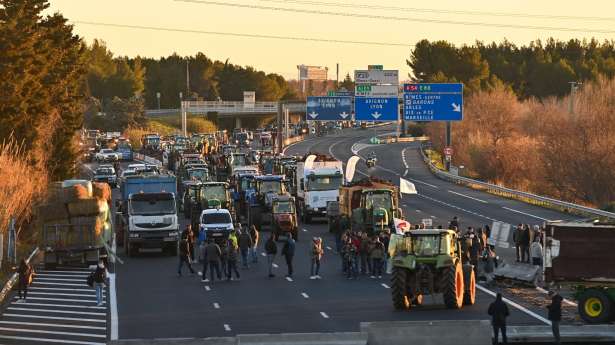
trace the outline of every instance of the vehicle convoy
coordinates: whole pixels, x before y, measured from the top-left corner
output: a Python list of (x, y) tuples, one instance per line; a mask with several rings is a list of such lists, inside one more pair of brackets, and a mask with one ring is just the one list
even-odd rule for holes
[(179, 232), (179, 225), (176, 204), (176, 180), (174, 176), (162, 175), (145, 176), (141, 175), (126, 176), (120, 186), (122, 199), (118, 203), (117, 219), (118, 229), (118, 242), (124, 245), (127, 256), (132, 256), (140, 252), (168, 250), (175, 256), (177, 252), (177, 244)]
[(97, 263), (99, 259), (107, 258), (107, 250), (113, 241), (113, 231), (109, 204), (111, 200), (111, 192), (107, 183), (95, 183), (85, 180), (67, 180), (62, 182), (57, 182), (51, 185), (49, 196), (45, 204), (39, 207), (37, 211), (37, 222), (41, 230), (41, 248), (44, 248), (44, 265), (46, 269), (52, 269), (58, 265), (80, 265), (87, 266)]
[(148, 133), (150, 134), (145, 134), (141, 139), (142, 149), (146, 152), (148, 152), (157, 151), (161, 149), (161, 138), (159, 134), (155, 133)]
[(95, 155), (95, 159), (99, 162), (111, 162), (118, 161), (119, 159), (119, 154), (114, 151), (111, 149), (102, 149)]
[(398, 310), (410, 309), (412, 305), (420, 306), (425, 295), (442, 294), (445, 306), (450, 309), (460, 309), (464, 305), (473, 305), (475, 301), (476, 280), (473, 265), (462, 260), (465, 256), (462, 252), (462, 247), (457, 233), (453, 230), (435, 229), (409, 230), (403, 234), (392, 234), (389, 245), (390, 262), (392, 266), (391, 293), (394, 308)]
[(131, 161), (133, 160), (133, 152), (131, 144), (127, 141), (123, 140), (125, 141), (120, 141), (117, 145), (117, 152), (119, 155), (120, 160)]
[(395, 226), (394, 223), (394, 218), (402, 218), (402, 212), (399, 206), (399, 188), (388, 181), (372, 178), (368, 178), (339, 188), (339, 216), (346, 216), (350, 220), (351, 230), (365, 232), (370, 236), (376, 235), (381, 231), (387, 229), (394, 233)]
[(297, 163), (296, 172), (296, 190), (297, 206), (302, 222), (306, 223), (310, 223), (313, 217), (326, 217), (327, 202), (337, 201), (340, 194), (340, 187), (343, 182), (343, 166), (342, 162), (325, 155), (317, 155), (311, 166), (306, 167), (306, 159), (311, 155), (307, 155), (306, 157)]
[(94, 171), (93, 180), (95, 182), (103, 182), (108, 184), (113, 187), (117, 187), (117, 176), (114, 168), (110, 165), (101, 165)]
[(272, 202), (274, 198), (280, 195), (284, 195), (287, 193), (285, 187), (284, 176), (276, 175), (267, 175), (263, 176), (254, 176), (254, 193), (249, 196), (248, 201), (250, 205), (249, 212), (248, 223), (251, 225), (256, 225), (258, 229), (261, 229), (262, 225), (271, 225), (270, 221), (271, 217), (266, 216), (271, 212)]
[(234, 230), (233, 222), (231, 214), (228, 209), (207, 209), (202, 211), (200, 218), (200, 229), (204, 232), (206, 240), (213, 239), (219, 246), (225, 246), (230, 235)]
[(545, 230), (546, 242), (544, 253), (545, 280), (548, 284), (571, 288), (574, 292), (574, 297), (578, 302), (578, 313), (583, 320), (589, 323), (603, 323), (611, 321), (615, 318), (615, 253), (612, 246), (615, 240), (615, 225), (611, 224), (570, 222), (548, 222)]
[(282, 238), (280, 237), (285, 237), (292, 236), (293, 240), (298, 240), (298, 227), (297, 216), (295, 206), (295, 200), (292, 196), (285, 195), (273, 197), (272, 202), (271, 216), (272, 232), (277, 240)]

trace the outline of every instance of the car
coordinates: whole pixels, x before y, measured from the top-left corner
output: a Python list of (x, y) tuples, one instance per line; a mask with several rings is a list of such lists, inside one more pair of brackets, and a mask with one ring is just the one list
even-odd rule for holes
[(117, 187), (117, 178), (115, 170), (112, 166), (105, 165), (101, 165), (95, 170), (93, 178), (93, 182), (103, 182), (107, 183), (112, 187)]
[(119, 159), (119, 154), (114, 151), (111, 149), (101, 149), (96, 155), (95, 157), (97, 161), (102, 162), (118, 161)]
[(226, 209), (206, 209), (201, 212), (200, 223), (200, 230), (204, 231), (205, 239), (212, 239), (217, 243), (225, 243), (229, 236), (234, 230), (233, 220), (230, 212)]

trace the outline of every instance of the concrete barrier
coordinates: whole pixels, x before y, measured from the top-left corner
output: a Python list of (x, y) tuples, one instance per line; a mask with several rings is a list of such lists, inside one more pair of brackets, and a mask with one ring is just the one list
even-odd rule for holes
[(450, 321), (423, 321), (375, 322), (361, 323), (361, 331), (368, 333), (367, 345), (457, 345), (461, 344), (484, 345), (489, 345), (492, 343), (490, 322), (486, 320), (454, 320)]
[[(573, 326), (564, 325), (560, 327), (561, 342), (570, 343), (581, 343), (585, 344), (592, 343), (601, 343), (605, 342), (611, 344), (615, 343), (615, 325), (587, 325)], [(552, 343), (554, 340), (550, 326), (508, 326), (507, 333), (509, 343)]]
[(367, 334), (355, 332), (338, 332), (334, 333), (297, 333), (275, 334), (264, 334), (242, 335), (237, 336), (238, 341), (237, 344), (242, 345), (333, 345), (366, 345), (367, 341)]
[(154, 339), (136, 339), (118, 340), (112, 341), (107, 344), (112, 345), (236, 345), (237, 341), (235, 337), (220, 337), (218, 338), (176, 338)]

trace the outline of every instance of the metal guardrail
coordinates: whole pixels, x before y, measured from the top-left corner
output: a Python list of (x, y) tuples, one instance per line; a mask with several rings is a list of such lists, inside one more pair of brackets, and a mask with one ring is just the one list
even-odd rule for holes
[(615, 219), (615, 213), (558, 200), (551, 198), (530, 193), (516, 190), (497, 185), (452, 174), (441, 170), (436, 167), (425, 154), (422, 145), (420, 151), (423, 159), (430, 169), (438, 178), (459, 184), (479, 186), (486, 189), (490, 192), (499, 193), (508, 196), (530, 200), (539, 205), (549, 206), (553, 206), (564, 209), (572, 210), (582, 214), (605, 217)]
[[(4, 286), (0, 292), (0, 303), (2, 303), (9, 293), (17, 281), (19, 273), (15, 272), (9, 279)], [(26, 260), (26, 263), (29, 263), (35, 255), (39, 252), (39, 248), (35, 247), (32, 252), (28, 257)]]

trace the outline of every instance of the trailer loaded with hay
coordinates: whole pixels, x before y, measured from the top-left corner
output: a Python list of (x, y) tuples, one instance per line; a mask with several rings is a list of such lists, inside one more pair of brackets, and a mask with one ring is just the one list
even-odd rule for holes
[(111, 189), (107, 183), (95, 183), (85, 180), (67, 180), (62, 182), (56, 182), (51, 185), (47, 202), (38, 208), (37, 216), (41, 231), (41, 242), (44, 249), (44, 263), (46, 268), (52, 268), (59, 265), (88, 265), (96, 264), (100, 258), (105, 259), (107, 255), (105, 243), (109, 247), (113, 239), (110, 203), (111, 199)]

